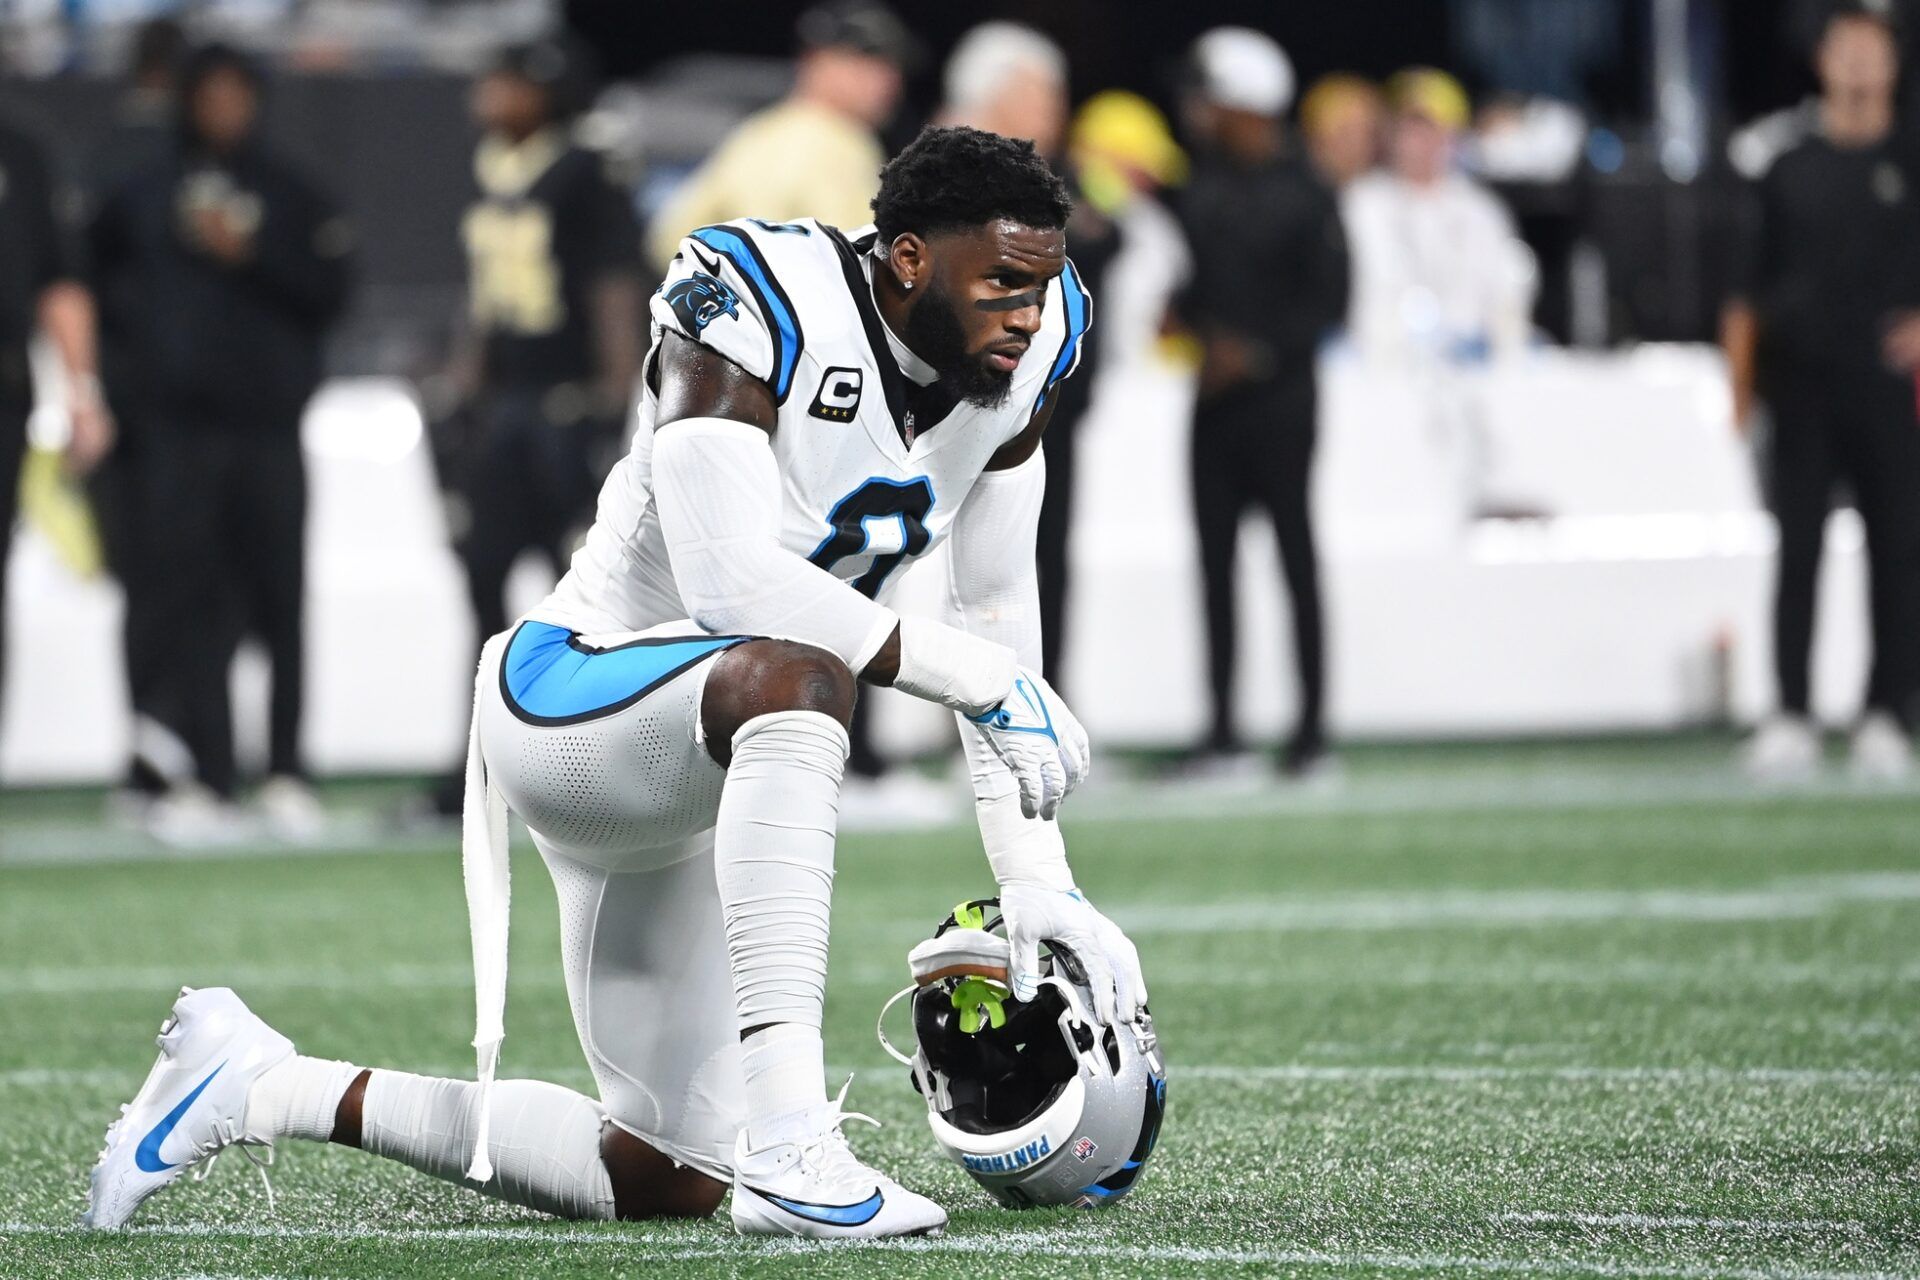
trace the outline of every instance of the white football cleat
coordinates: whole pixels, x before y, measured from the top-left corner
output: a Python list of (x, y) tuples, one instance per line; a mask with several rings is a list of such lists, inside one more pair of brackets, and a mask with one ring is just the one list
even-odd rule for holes
[(840, 1127), (849, 1118), (877, 1125), (870, 1117), (843, 1111), (844, 1086), (838, 1099), (823, 1109), (815, 1136), (799, 1142), (777, 1142), (751, 1149), (744, 1128), (736, 1141), (731, 1214), (735, 1230), (741, 1235), (778, 1235), (825, 1239), (867, 1239), (941, 1234), (947, 1222), (947, 1213), (931, 1200), (907, 1190), (883, 1174), (861, 1163), (850, 1151)]
[(254, 798), (254, 806), (269, 833), (277, 839), (296, 844), (317, 844), (326, 837), (329, 816), (311, 786), (301, 778), (289, 775), (274, 775), (263, 781)]
[(1780, 713), (1766, 720), (1745, 744), (1741, 755), (1744, 771), (1756, 781), (1772, 784), (1792, 784), (1811, 780), (1818, 771), (1822, 752), (1820, 733), (1807, 717)]
[(141, 1089), (107, 1133), (105, 1146), (93, 1170), (81, 1227), (118, 1228), (126, 1224), (144, 1201), (195, 1165), (202, 1165), (195, 1177), (204, 1177), (213, 1157), (228, 1145), (269, 1146), (245, 1129), (248, 1091), (261, 1074), (295, 1054), (292, 1042), (256, 1017), (230, 989), (183, 989), (157, 1039), (161, 1053)]
[(1870, 782), (1900, 782), (1911, 776), (1914, 770), (1913, 743), (1905, 730), (1890, 712), (1876, 710), (1865, 715), (1852, 733), (1850, 752), (1850, 771), (1857, 779)]

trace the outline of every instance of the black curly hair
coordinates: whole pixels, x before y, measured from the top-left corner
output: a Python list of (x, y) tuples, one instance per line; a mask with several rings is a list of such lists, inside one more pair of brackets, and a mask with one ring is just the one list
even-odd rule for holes
[(882, 170), (879, 191), (871, 203), (882, 244), (907, 231), (923, 236), (1005, 220), (1040, 229), (1064, 227), (1073, 207), (1065, 185), (1030, 143), (966, 127), (928, 127)]

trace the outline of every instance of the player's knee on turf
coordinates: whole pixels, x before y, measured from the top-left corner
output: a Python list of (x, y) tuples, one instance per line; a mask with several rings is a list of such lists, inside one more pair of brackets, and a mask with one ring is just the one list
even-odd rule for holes
[(733, 739), (742, 725), (759, 716), (786, 711), (811, 711), (831, 717), (845, 727), (850, 724), (857, 693), (857, 681), (845, 662), (826, 650), (793, 641), (761, 639), (731, 648), (718, 658), (705, 687), (701, 715), (708, 752), (723, 768), (730, 762)]
[(729, 1185), (688, 1166), (680, 1165), (644, 1141), (610, 1123), (601, 1134), (601, 1159), (607, 1170), (615, 1201), (615, 1217), (620, 1220), (639, 1220), (659, 1218), (703, 1218), (711, 1216), (723, 1199)]

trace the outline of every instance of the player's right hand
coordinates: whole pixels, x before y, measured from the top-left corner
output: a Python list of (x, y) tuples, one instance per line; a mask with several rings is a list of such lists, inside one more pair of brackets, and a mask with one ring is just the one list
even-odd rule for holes
[(1012, 690), (1000, 705), (969, 719), (1017, 781), (1023, 814), (1029, 818), (1053, 819), (1064, 797), (1087, 778), (1090, 766), (1090, 746), (1084, 728), (1055, 691), (1037, 673), (1023, 667), (1018, 669)]

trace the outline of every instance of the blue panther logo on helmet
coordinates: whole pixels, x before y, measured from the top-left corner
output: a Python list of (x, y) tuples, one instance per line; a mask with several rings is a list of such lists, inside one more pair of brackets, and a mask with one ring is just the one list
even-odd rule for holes
[(665, 290), (665, 299), (689, 336), (698, 336), (708, 324), (724, 315), (735, 318), (739, 317), (739, 298), (731, 288), (714, 276), (696, 271), (688, 278), (675, 282)]

